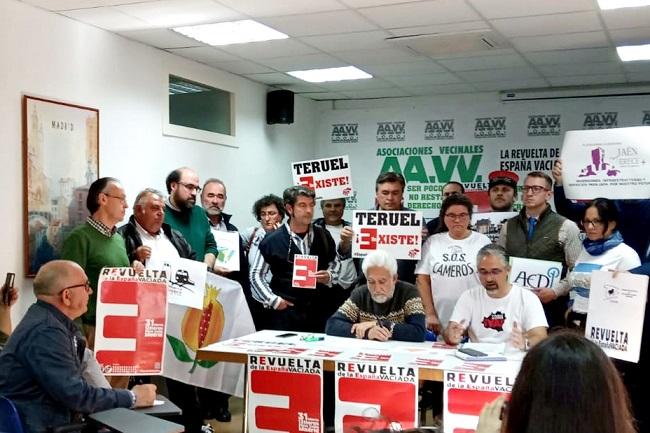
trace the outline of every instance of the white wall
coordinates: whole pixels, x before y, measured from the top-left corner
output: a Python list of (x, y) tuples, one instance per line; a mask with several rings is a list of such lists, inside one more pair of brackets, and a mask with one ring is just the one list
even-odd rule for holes
[[(0, 215), (0, 276), (9, 271), (17, 272), (16, 284), (21, 287), (21, 301), (14, 312), (14, 319), (21, 316), (33, 299), (30, 279), (23, 279), (23, 203), (21, 133), (21, 96), (27, 94), (97, 108), (100, 112), (100, 175), (117, 177), (123, 181), (130, 203), (141, 188), (152, 187), (164, 190), (164, 179), (168, 172), (180, 166), (190, 166), (197, 170), (201, 179), (220, 177), (228, 185), (227, 211), (234, 214), (233, 222), (242, 228), (254, 223), (250, 209), (255, 198), (270, 192), (280, 193), (291, 181), (289, 167), (291, 161), (311, 158), (315, 152), (315, 131), (318, 123), (316, 103), (296, 97), (295, 124), (267, 126), (265, 120), (266, 90), (264, 86), (128, 40), (102, 30), (11, 0), (3, 0), (0, 4), (0, 125), (0, 160), (2, 164), (4, 193)], [(167, 99), (166, 82), (169, 72), (182, 73), (186, 78), (207, 77), (236, 94), (237, 149), (162, 135), (162, 111)]]

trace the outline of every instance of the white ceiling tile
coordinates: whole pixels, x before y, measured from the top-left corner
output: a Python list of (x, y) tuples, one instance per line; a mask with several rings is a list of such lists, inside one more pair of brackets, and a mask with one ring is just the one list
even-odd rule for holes
[(407, 92), (397, 88), (389, 88), (385, 89), (354, 90), (342, 92), (343, 94), (349, 98), (354, 99), (369, 99), (399, 97), (405, 97), (412, 96)]
[(618, 46), (623, 45), (637, 45), (650, 43), (650, 23), (649, 21), (648, 26), (641, 28), (610, 30), (609, 34), (614, 44)]
[(182, 48), (174, 49), (168, 49), (167, 51), (173, 54), (201, 62), (211, 64), (217, 62), (224, 62), (242, 60), (227, 53), (218, 50), (212, 47), (203, 46), (201, 47)]
[(479, 53), (474, 52), (467, 53), (469, 52), (452, 53), (436, 56), (435, 59), (437, 61), (444, 59), (451, 59), (472, 58), (476, 57), (499, 56), (503, 56), (518, 55), (518, 53), (515, 49), (511, 48), (502, 48), (500, 49), (494, 49), (483, 51)]
[(497, 91), (517, 89), (524, 89), (548, 87), (548, 82), (542, 79), (521, 79), (519, 80), (503, 80), (480, 82), (474, 82), (473, 84), (476, 89), (480, 91)]
[(125, 37), (151, 46), (164, 49), (169, 48), (177, 48), (199, 46), (204, 46), (204, 44), (200, 42), (177, 33), (168, 29), (147, 29), (145, 30), (140, 30), (120, 32), (118, 33)]
[(243, 76), (254, 81), (272, 85), (287, 84), (291, 84), (302, 83), (302, 80), (300, 80), (287, 74), (276, 72), (271, 73), (253, 74), (247, 74)]
[(334, 52), (352, 50), (391, 48), (391, 45), (383, 39), (392, 36), (384, 31), (369, 31), (367, 32), (345, 33), (341, 34), (303, 37), (299, 39), (307, 44), (324, 51)]
[(472, 82), (504, 80), (513, 80), (525, 78), (525, 79), (536, 78), (541, 78), (539, 74), (536, 71), (529, 67), (513, 67), (515, 68), (472, 71), (459, 72), (456, 74), (465, 80)]
[(162, 0), (164, 1), (148, 2), (118, 6), (115, 8), (120, 11), (149, 23), (157, 27), (169, 27), (229, 21), (243, 19), (243, 15), (230, 9), (219, 5), (210, 0)]
[(626, 79), (624, 74), (605, 74), (603, 75), (592, 75), (568, 77), (551, 77), (547, 79), (554, 86), (564, 86), (583, 85), (600, 84), (621, 83), (625, 83)]
[(631, 72), (625, 74), (629, 82), (643, 82), (647, 83), (649, 81), (648, 78), (648, 72), (641, 73), (639, 72)]
[(313, 84), (305, 82), (301, 82), (300, 84), (291, 84), (272, 86), (275, 87), (284, 89), (289, 90), (295, 93), (323, 92), (327, 90), (320, 86)]
[(318, 53), (317, 50), (293, 39), (282, 39), (280, 40), (274, 40), (248, 43), (244, 44), (235, 44), (218, 47), (224, 51), (248, 59), (266, 59), (270, 58), (295, 56)]
[(336, 100), (345, 99), (349, 99), (349, 98), (341, 94), (333, 92), (308, 92), (304, 93), (297, 93), (302, 97), (318, 101)]
[(262, 65), (257, 64), (249, 61), (243, 60), (238, 61), (218, 62), (212, 62), (208, 63), (210, 66), (236, 74), (250, 74), (261, 73), (274, 72), (274, 71)]
[(413, 2), (413, 0), (339, 0), (343, 3), (351, 7), (355, 8), (372, 7), (377, 6), (397, 4)]
[(623, 68), (620, 62), (610, 62), (606, 63), (577, 63), (561, 64), (540, 66), (537, 68), (544, 76), (549, 77), (572, 76), (585, 75), (593, 75), (596, 70), (598, 74), (619, 74), (623, 72)]
[(389, 49), (375, 50), (360, 50), (339, 52), (334, 55), (354, 65), (372, 65), (403, 62), (409, 62), (421, 60), (423, 57), (405, 48), (387, 48)]
[(513, 38), (512, 42), (520, 51), (540, 51), (564, 49), (603, 47), (610, 45), (604, 32), (597, 32), (592, 32), (558, 35), (538, 36)]
[(572, 13), (526, 17), (499, 19), (492, 21), (492, 25), (503, 35), (507, 37), (547, 35), (571, 33), (577, 33), (604, 30), (596, 12), (580, 12), (578, 13)]
[(153, 27), (152, 25), (134, 17), (132, 17), (111, 7), (100, 7), (89, 9), (80, 9), (61, 12), (61, 14), (76, 20), (110, 31), (122, 31), (144, 29)]
[(144, 0), (63, 0), (21, 0), (25, 3), (31, 4), (50, 11), (60, 11), (78, 9), (95, 8), (105, 6), (112, 6), (118, 4), (140, 3)]
[(476, 89), (472, 86), (468, 84), (448, 84), (444, 85), (417, 86), (401, 87), (402, 88), (413, 96), (424, 96), (442, 94), (471, 93), (476, 92)]
[(420, 26), (413, 26), (397, 28), (392, 28), (388, 31), (394, 36), (400, 36), (419, 35), (441, 33), (452, 33), (476, 30), (482, 30), (489, 29), (485, 21), (468, 21), (466, 22), (462, 22), (446, 24), (436, 24)]
[(409, 75), (429, 73), (437, 73), (446, 72), (444, 68), (428, 59), (415, 62), (402, 62), (386, 64), (372, 65), (366, 65), (361, 69), (375, 76), (383, 77), (387, 77), (399, 75)]
[(606, 10), (601, 12), (604, 22), (608, 29), (623, 29), (641, 27), (648, 27), (650, 24), (650, 6), (645, 7), (625, 8), (610, 10)]
[(496, 55), (475, 57), (448, 59), (437, 59), (438, 63), (453, 71), (464, 71), (489, 69), (525, 66), (526, 62), (523, 57), (518, 54), (508, 54), (506, 55)]
[(518, 17), (582, 11), (592, 11), (596, 10), (595, 1), (591, 0), (545, 0), (541, 1), (507, 0), (466, 0), (476, 8), (483, 17), (490, 19), (512, 17)]
[(385, 28), (393, 28), (419, 26), (480, 20), (480, 17), (469, 7), (464, 2), (457, 0), (436, 0), (434, 1), (418, 1), (420, 2), (370, 8), (359, 9), (359, 12), (378, 24)]
[(349, 66), (349, 64), (326, 54), (312, 54), (308, 55), (287, 57), (279, 57), (271, 59), (260, 59), (259, 63), (265, 65), (278, 71), (282, 71), (305, 70), (319, 68), (327, 68)]
[(299, 14), (312, 13), (345, 9), (344, 5), (335, 0), (239, 0), (217, 0), (219, 3), (245, 14), (253, 18), (275, 16)]
[[(629, 72), (638, 73), (642, 73), (644, 72), (650, 74), (650, 61), (635, 61), (631, 62), (622, 62), (622, 65), (625, 71)], [(650, 75), (646, 75), (646, 81), (650, 81)]]
[(430, 84), (432, 85), (439, 84), (447, 84), (460, 83), (462, 80), (457, 76), (450, 73), (438, 73), (434, 74), (408, 75), (389, 77), (385, 79), (399, 86), (414, 86)]
[(586, 49), (579, 49), (548, 51), (542, 51), (525, 53), (524, 55), (533, 65), (541, 65), (567, 63), (590, 63), (616, 61), (618, 57), (614, 48), (588, 48)]
[(379, 89), (385, 89), (395, 87), (392, 83), (376, 78), (371, 79), (355, 80), (347, 80), (343, 81), (319, 83), (320, 86), (326, 89), (339, 92), (362, 90)]
[(294, 15), (286, 16), (263, 18), (259, 19), (260, 22), (274, 29), (294, 37), (313, 35), (344, 33), (363, 31), (376, 30), (377, 26), (371, 23), (360, 15), (352, 11), (344, 10), (346, 11), (339, 11), (323, 12), (315, 14)]

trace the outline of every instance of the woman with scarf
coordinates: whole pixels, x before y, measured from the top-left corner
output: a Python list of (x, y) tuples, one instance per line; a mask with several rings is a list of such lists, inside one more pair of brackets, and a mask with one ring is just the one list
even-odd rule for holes
[(583, 244), (583, 248), (576, 262), (575, 266), (566, 279), (570, 288), (570, 308), (567, 318), (567, 326), (584, 330), (588, 308), (591, 277), (591, 271), (598, 270), (622, 271), (638, 267), (640, 263), (639, 255), (634, 250), (623, 242), (623, 238), (618, 230), (619, 213), (615, 204), (612, 200), (604, 198), (596, 198), (587, 205), (581, 221), (581, 225), (586, 234)]

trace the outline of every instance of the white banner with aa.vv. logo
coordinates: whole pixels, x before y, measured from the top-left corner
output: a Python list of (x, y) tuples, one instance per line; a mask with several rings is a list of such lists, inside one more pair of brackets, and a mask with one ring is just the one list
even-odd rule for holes
[(542, 288), (555, 288), (561, 279), (562, 264), (559, 262), (532, 259), (516, 257), (510, 257), (510, 264), (511, 268), (510, 275), (510, 282), (529, 289)]
[(169, 304), (168, 320), (164, 364), (164, 376), (200, 387), (211, 389), (242, 397), (244, 393), (244, 366), (240, 364), (202, 360), (197, 357), (197, 350), (217, 342), (254, 333), (255, 329), (241, 286), (235, 281), (213, 274), (206, 274), (205, 295), (202, 309), (196, 309), (178, 305)]
[(650, 195), (650, 172), (646, 164), (650, 157), (650, 149), (647, 144), (650, 140), (650, 127), (646, 126), (634, 127), (595, 130), (587, 131), (570, 131), (566, 133), (561, 153), (563, 164), (563, 183), (566, 196), (571, 199), (591, 199), (595, 197), (606, 197), (612, 199), (647, 199)]
[(638, 363), (641, 345), (644, 316), (646, 306), (648, 283), (648, 276), (625, 273), (620, 273), (615, 276), (613, 272), (603, 271), (594, 271), (591, 275), (591, 284), (589, 296), (589, 305), (585, 333), (586, 337), (600, 346), (607, 355), (614, 358)]

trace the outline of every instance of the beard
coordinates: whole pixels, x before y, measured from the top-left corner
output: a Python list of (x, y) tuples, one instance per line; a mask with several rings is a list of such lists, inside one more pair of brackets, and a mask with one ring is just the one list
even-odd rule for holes
[(221, 215), (223, 210), (221, 208), (215, 207), (209, 207), (204, 209), (209, 216), (217, 216)]
[(185, 210), (190, 209), (194, 206), (196, 202), (196, 198), (191, 196), (189, 198), (185, 199), (182, 198), (177, 195), (174, 195), (174, 200), (173, 200), (177, 207), (181, 210)]
[(391, 298), (386, 295), (371, 295), (372, 300), (376, 303), (381, 304), (385, 303), (386, 302)]
[(493, 205), (491, 205), (492, 210), (498, 212), (502, 212), (511, 211), (512, 209), (513, 203), (510, 204), (506, 203), (500, 204), (496, 203)]

